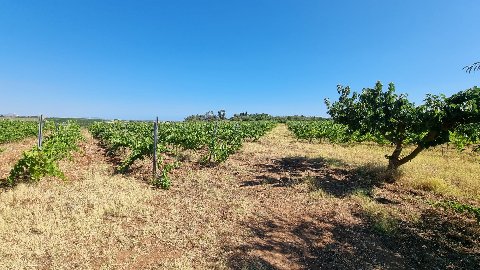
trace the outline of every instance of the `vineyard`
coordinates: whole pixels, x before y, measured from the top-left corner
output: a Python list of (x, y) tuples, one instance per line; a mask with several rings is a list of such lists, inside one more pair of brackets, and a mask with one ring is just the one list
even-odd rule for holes
[(42, 177), (49, 176), (54, 176), (62, 179), (66, 179), (63, 173), (58, 167), (58, 161), (62, 160), (70, 156), (71, 152), (78, 149), (77, 144), (82, 138), (79, 125), (74, 122), (70, 122), (60, 125), (55, 126), (52, 122), (47, 122), (47, 126), (50, 131), (44, 140), (41, 148), (36, 146), (25, 152), (12, 169), (9, 176), (7, 178), (8, 185), (12, 186), (21, 180), (26, 181), (39, 181)]
[[(214, 165), (224, 161), (241, 147), (244, 141), (255, 141), (276, 126), (273, 121), (257, 121), (255, 122), (208, 122), (160, 123), (158, 127), (158, 136), (156, 148), (159, 158), (156, 166), (160, 171), (160, 178), (153, 178), (153, 184), (165, 188), (170, 186), (169, 172), (179, 165), (178, 158), (180, 151), (191, 150), (200, 153), (200, 163), (206, 165)], [(72, 151), (77, 150), (77, 144), (82, 138), (79, 125), (75, 121), (64, 122), (59, 124), (52, 121), (46, 121), (42, 126), (47, 135), (42, 148), (35, 147), (23, 153), (22, 157), (16, 164), (6, 180), (10, 186), (21, 180), (28, 181), (37, 181), (46, 175), (64, 178), (63, 174), (58, 168), (58, 162), (68, 157)], [(99, 139), (110, 155), (114, 155), (127, 150), (129, 154), (125, 156), (117, 168), (119, 172), (126, 172), (136, 160), (148, 158), (152, 158), (154, 150), (153, 124), (148, 122), (116, 122), (96, 122), (89, 126), (89, 130), (95, 138)], [(2, 143), (15, 141), (37, 135), (38, 131), (38, 123), (33, 121), (22, 121), (2, 120), (0, 124), (1, 128), (0, 135)], [(163, 157), (170, 157), (170, 163)]]
[[(274, 127), (276, 123), (265, 121), (258, 122), (208, 122), (162, 123), (158, 126), (157, 154), (160, 155), (157, 166), (161, 173), (160, 179), (153, 179), (153, 184), (167, 189), (170, 185), (169, 172), (176, 167), (178, 163), (176, 159), (180, 150), (193, 150), (201, 153), (201, 164), (217, 164), (223, 162), (240, 148), (245, 140), (256, 140)], [(107, 149), (110, 154), (116, 154), (121, 150), (129, 149), (129, 155), (123, 159), (117, 170), (123, 172), (127, 171), (136, 160), (152, 157), (154, 150), (154, 131), (152, 123), (140, 122), (123, 122), (117, 121), (112, 123), (98, 122), (88, 128), (95, 138), (98, 138)], [(166, 155), (175, 158), (170, 163), (166, 162), (162, 155)]]
[(377, 0), (357, 1), (280, 1), (46, 0), (0, 0), (0, 269), (11, 270), (163, 270), (411, 270), (480, 270), (480, 65), (479, 34), (480, 0), (452, 1)]
[[(479, 143), (478, 124), (462, 125), (450, 134), (450, 143), (463, 152), (452, 149), (444, 153), (434, 148), (405, 165), (397, 184), (386, 183), (382, 179), (387, 162), (384, 157), (394, 147), (381, 135), (348, 130), (348, 126), (329, 120), (288, 121), (284, 124), (274, 121), (215, 121), (168, 122), (100, 121), (83, 126), (71, 121), (63, 123), (45, 122), (43, 144), (37, 147), (38, 122), (8, 122), (12, 128), (0, 130), (0, 135), (9, 138), (0, 152), (2, 171), (0, 199), (0, 251), (3, 255), (2, 268), (27, 268), (31, 265), (47, 265), (52, 268), (95, 268), (99, 266), (138, 269), (317, 269), (324, 266), (369, 269), (373, 260), (379, 268), (444, 268), (454, 264), (453, 269), (469, 269), (479, 264), (480, 200), (479, 155), (470, 153)], [(11, 154), (13, 148), (28, 144), (19, 154)], [(413, 143), (419, 138), (413, 136), (408, 140)], [(399, 261), (389, 260), (393, 253)], [(345, 245), (356, 251), (344, 250)], [(372, 245), (380, 249), (372, 251)]]
[(4, 120), (0, 120), (0, 144), (17, 141), (25, 138), (37, 135), (38, 129), (38, 122), (32, 121), (26, 121), (8, 120), (2, 119)]
[[(358, 131), (350, 131), (346, 125), (336, 123), (331, 120), (324, 120), (320, 121), (291, 121), (287, 122), (288, 129), (299, 139), (303, 140), (325, 142), (341, 144), (348, 144), (366, 142), (373, 142), (381, 145), (385, 145), (390, 143), (385, 137), (380, 134), (374, 134), (368, 133), (362, 134)], [(450, 142), (457, 150), (462, 151), (467, 149), (471, 149), (474, 151), (480, 151), (480, 124), (461, 125), (454, 131), (450, 133)], [(423, 134), (410, 137), (406, 142), (416, 142)]]
[[(213, 121), (209, 122), (163, 122), (158, 125), (158, 135), (156, 149), (158, 157), (156, 166), (160, 173), (160, 177), (153, 177), (153, 185), (169, 188), (171, 183), (169, 176), (170, 171), (179, 166), (178, 158), (182, 151), (192, 150), (200, 156), (198, 163), (205, 165), (214, 165), (224, 162), (232, 154), (238, 151), (245, 141), (256, 141), (277, 125), (275, 121)], [(73, 121), (56, 124), (52, 121), (45, 121), (44, 130), (48, 135), (45, 140), (45, 146), (41, 149), (33, 148), (25, 153), (15, 166), (7, 180), (11, 185), (19, 179), (38, 181), (44, 175), (63, 177), (55, 163), (69, 156), (70, 152), (75, 150), (80, 137), (80, 126)], [(119, 172), (127, 172), (136, 160), (152, 159), (154, 150), (154, 125), (150, 122), (112, 121), (114, 122), (95, 122), (88, 127), (91, 134), (99, 140), (109, 155), (117, 155), (121, 160), (116, 169)], [(287, 121), (286, 125), (297, 139), (313, 142), (347, 145), (372, 142), (382, 145), (388, 145), (389, 141), (380, 134), (362, 133), (358, 131), (349, 131), (348, 126), (329, 120), (317, 120), (313, 121)], [(38, 135), (38, 123), (34, 121), (1, 120), (0, 143), (12, 142)], [(457, 150), (462, 151), (469, 149), (480, 151), (480, 126), (476, 124), (460, 125), (455, 131), (450, 132), (450, 142)], [(410, 137), (408, 141), (415, 142), (421, 135)]]

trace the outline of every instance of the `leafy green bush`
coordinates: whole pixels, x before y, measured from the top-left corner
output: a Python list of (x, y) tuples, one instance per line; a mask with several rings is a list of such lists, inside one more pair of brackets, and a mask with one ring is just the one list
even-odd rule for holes
[(171, 180), (169, 174), (172, 170), (178, 167), (178, 162), (169, 163), (165, 163), (162, 157), (157, 164), (157, 168), (160, 169), (160, 176), (153, 179), (152, 184), (156, 187), (158, 187), (164, 189), (169, 189), (171, 185)]
[(58, 161), (70, 157), (71, 152), (78, 149), (77, 142), (82, 139), (79, 125), (73, 122), (68, 122), (67, 124), (58, 126), (54, 131), (45, 138), (41, 149), (35, 147), (23, 153), (22, 158), (18, 161), (10, 172), (7, 180), (10, 185), (15, 185), (19, 180), (34, 181), (38, 181), (45, 176), (54, 176), (64, 179), (65, 177), (58, 166)]

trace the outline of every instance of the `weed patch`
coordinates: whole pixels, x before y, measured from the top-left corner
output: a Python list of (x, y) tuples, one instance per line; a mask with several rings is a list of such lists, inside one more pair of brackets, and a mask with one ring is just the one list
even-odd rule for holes
[(477, 220), (480, 224), (480, 208), (454, 201), (440, 201), (438, 202), (431, 202), (432, 205), (436, 207), (440, 207), (444, 209), (449, 209), (453, 210), (458, 213), (465, 213), (472, 214)]

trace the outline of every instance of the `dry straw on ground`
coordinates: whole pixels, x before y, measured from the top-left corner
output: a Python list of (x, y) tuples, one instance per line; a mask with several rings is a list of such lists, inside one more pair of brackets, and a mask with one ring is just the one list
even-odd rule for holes
[[(397, 184), (385, 184), (377, 179), (379, 168), (386, 164), (384, 157), (392, 149), (370, 145), (344, 146), (302, 142), (293, 138), (284, 125), (280, 125), (257, 142), (248, 142), (224, 164), (214, 167), (202, 167), (187, 158), (174, 174), (172, 189), (167, 191), (153, 189), (140, 177), (117, 175), (96, 142), (85, 132), (87, 139), (72, 159), (61, 164), (69, 180), (46, 179), (37, 184), (22, 184), (0, 192), (0, 268), (5, 269), (313, 269), (446, 268), (468, 268), (480, 264), (479, 225), (473, 217), (432, 207), (427, 201), (451, 198), (478, 205), (480, 190), (478, 158), (450, 151), (442, 155), (437, 151), (427, 151), (406, 166)], [(20, 143), (0, 153), (1, 162), (14, 153), (13, 148)], [(148, 162), (137, 165), (140, 174)]]

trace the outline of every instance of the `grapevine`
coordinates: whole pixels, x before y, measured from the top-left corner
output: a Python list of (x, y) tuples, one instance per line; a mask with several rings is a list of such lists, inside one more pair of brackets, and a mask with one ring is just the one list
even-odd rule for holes
[(38, 122), (32, 121), (8, 120), (0, 120), (0, 144), (17, 141), (28, 137), (32, 137), (37, 135), (38, 129)]
[(14, 166), (7, 179), (9, 185), (14, 185), (21, 180), (38, 182), (43, 176), (53, 176), (65, 179), (63, 172), (58, 168), (58, 161), (70, 157), (71, 152), (78, 149), (77, 142), (82, 139), (79, 125), (73, 122), (68, 122), (67, 124), (59, 126), (46, 137), (44, 141), (41, 149), (35, 147), (23, 153), (22, 157)]
[[(159, 124), (157, 154), (162, 155), (172, 155), (177, 152), (176, 149), (200, 151), (202, 155), (199, 161), (203, 164), (217, 164), (223, 162), (240, 148), (245, 140), (257, 140), (274, 127), (275, 123), (270, 121), (246, 122), (214, 121), (216, 122), (185, 122), (179, 123), (165, 122)], [(112, 122), (96, 122), (88, 128), (93, 136), (99, 140), (107, 150), (109, 154), (118, 155), (122, 149), (129, 149), (129, 155), (122, 160), (117, 168), (118, 172), (126, 172), (135, 161), (140, 159), (151, 158), (153, 154), (153, 124), (146, 122), (129, 122), (116, 121)], [(176, 161), (172, 163), (166, 163), (162, 157), (157, 165), (162, 173), (161, 179), (153, 179), (153, 184), (165, 188), (170, 186), (168, 174), (178, 165)]]

